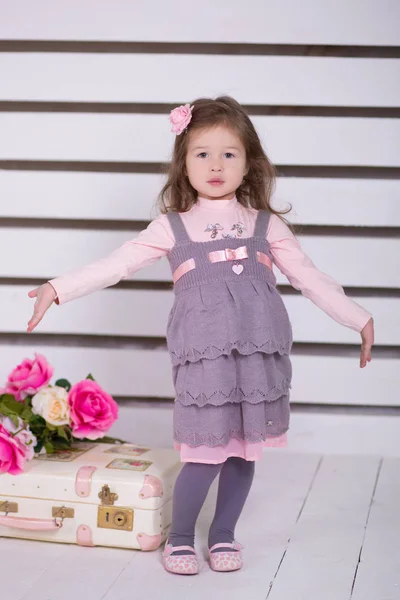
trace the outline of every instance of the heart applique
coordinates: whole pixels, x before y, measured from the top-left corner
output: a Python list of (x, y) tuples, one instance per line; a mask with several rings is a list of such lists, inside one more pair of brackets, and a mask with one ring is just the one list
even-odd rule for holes
[(232, 266), (232, 271), (238, 275), (242, 273), (244, 268), (242, 264), (236, 264)]

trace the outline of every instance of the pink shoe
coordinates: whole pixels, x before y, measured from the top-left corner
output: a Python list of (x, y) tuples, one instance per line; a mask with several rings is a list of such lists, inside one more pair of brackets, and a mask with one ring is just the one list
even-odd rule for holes
[[(209, 549), (210, 565), (214, 571), (232, 571), (240, 569), (243, 565), (243, 559), (241, 551), (244, 547), (239, 543), (235, 541), (232, 543), (220, 543), (216, 544)], [(239, 550), (236, 552), (231, 551), (221, 552), (211, 552), (215, 549), (220, 548), (225, 548), (230, 547), (235, 550)]]
[(197, 554), (179, 555), (173, 555), (172, 552), (184, 550), (194, 551), (194, 548), (190, 546), (180, 546), (174, 547), (167, 541), (162, 555), (163, 557), (163, 565), (166, 570), (172, 573), (178, 574), (189, 575), (198, 574), (199, 570), (198, 565)]

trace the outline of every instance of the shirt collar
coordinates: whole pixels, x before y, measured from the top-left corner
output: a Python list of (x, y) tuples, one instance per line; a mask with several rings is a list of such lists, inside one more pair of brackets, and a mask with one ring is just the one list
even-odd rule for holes
[(203, 198), (198, 196), (196, 204), (199, 208), (212, 211), (227, 211), (235, 208), (238, 203), (236, 196), (231, 199), (227, 200), (211, 200)]

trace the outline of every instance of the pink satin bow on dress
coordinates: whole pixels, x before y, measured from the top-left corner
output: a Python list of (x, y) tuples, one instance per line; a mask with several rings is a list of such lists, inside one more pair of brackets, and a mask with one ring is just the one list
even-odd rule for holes
[[(248, 258), (248, 253), (246, 245), (235, 249), (231, 249), (229, 248), (222, 250), (209, 253), (209, 260), (213, 263), (227, 261), (236, 261)], [(191, 258), (182, 263), (175, 271), (173, 274), (173, 282), (176, 283), (183, 275), (196, 268), (195, 260)], [(256, 251), (257, 261), (272, 269), (272, 261), (264, 252)], [(244, 270), (243, 264), (238, 265), (234, 264), (232, 270), (239, 276)]]
[(212, 263), (226, 261), (236, 260), (240, 260), (248, 258), (247, 246), (243, 246), (236, 249), (232, 249), (228, 248), (223, 250), (211, 252), (209, 254), (209, 258)]

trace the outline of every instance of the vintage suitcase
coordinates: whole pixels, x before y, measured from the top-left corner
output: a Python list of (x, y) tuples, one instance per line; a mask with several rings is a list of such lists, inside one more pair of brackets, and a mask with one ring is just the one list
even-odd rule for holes
[(52, 455), (43, 454), (27, 463), (25, 473), (16, 476), (5, 474), (0, 475), (0, 536), (69, 543), (75, 543), (86, 546), (111, 546), (136, 549), (147, 551), (157, 549), (166, 538), (172, 515), (172, 495), (174, 484), (182, 466), (178, 451), (167, 449), (151, 449), (128, 444), (111, 444), (78, 442), (70, 450), (60, 451)]

